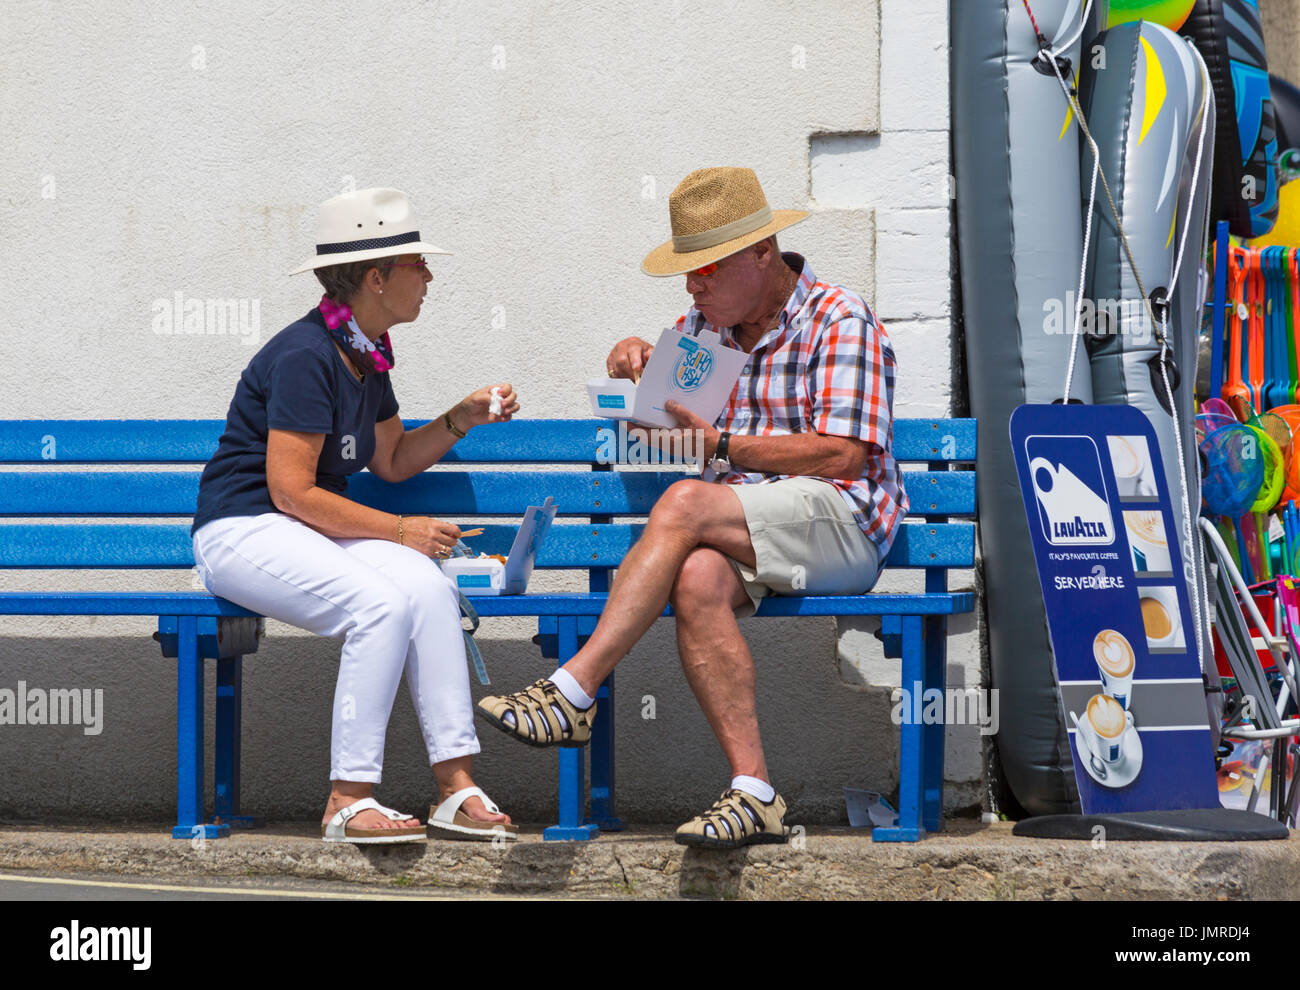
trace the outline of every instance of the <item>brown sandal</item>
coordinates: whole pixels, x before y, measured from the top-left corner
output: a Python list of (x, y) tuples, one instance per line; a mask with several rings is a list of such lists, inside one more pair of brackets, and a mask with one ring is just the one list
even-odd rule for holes
[[(488, 721), (498, 728), (532, 746), (543, 747), (555, 745), (563, 747), (577, 747), (585, 745), (590, 739), (592, 721), (596, 711), (595, 702), (588, 709), (576, 709), (549, 679), (541, 679), (522, 691), (503, 696), (487, 696), (478, 703), (477, 711)], [(567, 723), (566, 729), (554, 711), (555, 707), (559, 709)], [(513, 715), (514, 725), (503, 720), (507, 713)]]
[(753, 795), (738, 789), (728, 789), (711, 808), (679, 827), (674, 836), (676, 843), (690, 846), (720, 848), (735, 848), (750, 844), (785, 843), (790, 831), (782, 821), (787, 807), (780, 795), (775, 795), (772, 802), (764, 803)]

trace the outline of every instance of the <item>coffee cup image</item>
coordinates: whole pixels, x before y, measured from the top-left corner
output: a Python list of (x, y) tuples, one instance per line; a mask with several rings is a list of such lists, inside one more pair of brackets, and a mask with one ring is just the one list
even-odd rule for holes
[(1181, 619), (1176, 590), (1170, 586), (1148, 586), (1139, 589), (1139, 598), (1143, 625), (1149, 649), (1156, 651), (1180, 651), (1187, 649)]
[(1076, 729), (1076, 739), (1080, 760), (1092, 779), (1103, 786), (1114, 788), (1125, 786), (1136, 778), (1141, 769), (1142, 751), (1132, 712), (1124, 710), (1109, 694), (1099, 693), (1088, 700), (1082, 718), (1071, 710), (1070, 717)]
[(1107, 440), (1118, 491), (1121, 498), (1151, 498), (1156, 495), (1147, 440), (1142, 436), (1128, 436), (1108, 435)]
[(1131, 557), (1136, 572), (1153, 575), (1172, 575), (1172, 559), (1162, 514), (1159, 510), (1144, 511), (1124, 511), (1122, 515), (1130, 546)]
[(1135, 665), (1135, 653), (1129, 641), (1117, 630), (1103, 629), (1095, 636), (1093, 644), (1093, 655), (1099, 671), (1104, 693), (1115, 700), (1121, 708), (1127, 710), (1130, 706)]

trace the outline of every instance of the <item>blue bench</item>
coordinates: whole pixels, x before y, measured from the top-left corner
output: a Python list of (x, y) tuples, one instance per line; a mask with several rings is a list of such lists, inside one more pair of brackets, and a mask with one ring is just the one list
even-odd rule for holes
[[(543, 656), (561, 662), (571, 657), (594, 629), (614, 571), (643, 528), (614, 518), (644, 517), (667, 486), (694, 473), (680, 465), (663, 464), (664, 470), (620, 470), (606, 462), (612, 422), (523, 420), (477, 429), (452, 449), (442, 466), (394, 486), (365, 471), (350, 480), (349, 497), (388, 511), (450, 518), (502, 517), (474, 541), (476, 549), (506, 554), (525, 507), (553, 495), (560, 512), (538, 556), (538, 568), (588, 570), (589, 592), (474, 599), (480, 616), (536, 616)], [(30, 466), (0, 474), (0, 568), (193, 568), (189, 530), (197, 496), (198, 470), (214, 453), (224, 422), (180, 420), (120, 421), (0, 421), (0, 464)], [(0, 592), (0, 615), (156, 615), (162, 654), (177, 661), (177, 838), (226, 836), (231, 825), (257, 824), (239, 806), (242, 657), (257, 651), (263, 618), (203, 590), (179, 592)], [(918, 462), (924, 468), (903, 473), (913, 512), (894, 543), (887, 565), (924, 570), (923, 593), (765, 599), (756, 616), (881, 616), (885, 655), (902, 660), (902, 683), (944, 691), (947, 616), (972, 611), (973, 593), (947, 591), (947, 569), (974, 566), (975, 420), (902, 420), (895, 422), (895, 452), (900, 462)], [(559, 823), (546, 829), (546, 838), (575, 839), (623, 827), (615, 811), (614, 677), (599, 690), (600, 709), (589, 748), (559, 751)], [(876, 840), (913, 841), (942, 825), (943, 725), (903, 722), (900, 739), (899, 822), (873, 831)], [(204, 659), (216, 660), (216, 719), (213, 816), (204, 814)], [(104, 517), (104, 522), (48, 524), (31, 517)], [(62, 470), (65, 466), (90, 464), (114, 469)], [(111, 521), (116, 517), (142, 517), (145, 521)], [(426, 421), (406, 420), (408, 431)]]

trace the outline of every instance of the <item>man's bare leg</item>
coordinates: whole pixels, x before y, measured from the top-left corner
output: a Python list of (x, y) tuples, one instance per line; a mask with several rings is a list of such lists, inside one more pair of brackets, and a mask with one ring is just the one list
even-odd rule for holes
[(689, 555), (680, 570), (671, 595), (676, 617), (679, 655), (686, 678), (730, 764), (732, 776), (746, 775), (770, 783), (761, 743), (756, 711), (755, 688), (756, 677), (753, 660), (733, 610), (750, 601), (737, 574), (721, 552), (700, 546)]
[(586, 644), (563, 666), (588, 695), (594, 696), (602, 682), (663, 611), (684, 561), (699, 546), (710, 546), (739, 561), (753, 565), (754, 554), (740, 500), (727, 486), (689, 480), (673, 484), (655, 504), (641, 538), (623, 560), (596, 628)]

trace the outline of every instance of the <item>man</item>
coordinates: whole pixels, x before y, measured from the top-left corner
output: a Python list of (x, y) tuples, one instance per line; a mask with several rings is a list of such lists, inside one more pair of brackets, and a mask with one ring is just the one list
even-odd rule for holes
[[(647, 255), (641, 269), (652, 276), (684, 275), (695, 306), (676, 323), (681, 333), (718, 332), (725, 344), (752, 355), (716, 424), (708, 424), (678, 404), (667, 407), (683, 428), (700, 431), (715, 481), (685, 480), (671, 486), (653, 508), (642, 537), (623, 560), (598, 626), (582, 649), (551, 676), (514, 695), (484, 697), (477, 710), (494, 725), (533, 745), (581, 746), (589, 740), (597, 688), (671, 601), (676, 615), (678, 648), (685, 675), (732, 767), (732, 785), (712, 807), (676, 831), (679, 844), (725, 847), (786, 840), (785, 803), (771, 786), (755, 714), (755, 664), (736, 620), (753, 612), (763, 595), (777, 594), (859, 594), (873, 587), (908, 504), (891, 448), (894, 357), (888, 338), (859, 294), (817, 281), (801, 255), (779, 253), (775, 233), (807, 217), (804, 211), (772, 211), (752, 170), (710, 167), (689, 174), (669, 196), (672, 239)], [(646, 341), (632, 337), (617, 344), (606, 361), (610, 376), (638, 378), (653, 348)]]

